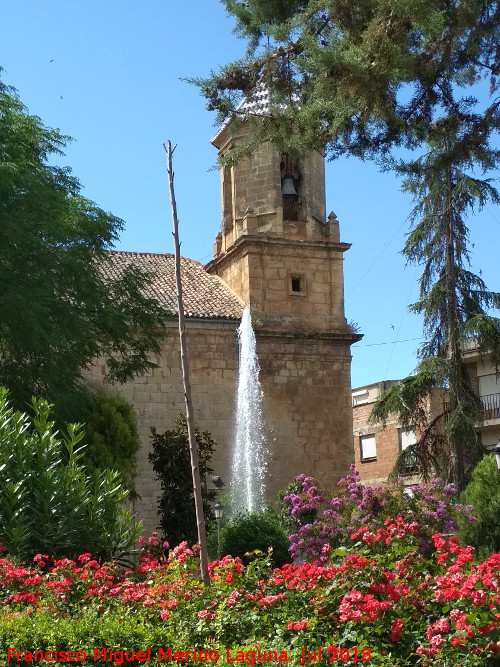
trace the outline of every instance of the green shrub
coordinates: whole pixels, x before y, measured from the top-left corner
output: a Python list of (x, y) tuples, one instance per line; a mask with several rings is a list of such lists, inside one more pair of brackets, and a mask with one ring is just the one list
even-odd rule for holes
[(500, 507), (500, 474), (497, 467), (494, 455), (485, 455), (477, 465), (472, 474), (471, 480), (461, 496), (463, 504), (472, 506), (472, 512), (477, 521), (473, 522), (461, 521), (459, 537), (462, 543), (474, 546), (481, 557), (485, 558), (492, 553), (500, 552), (500, 525), (499, 521)]
[(63, 405), (57, 404), (57, 422), (76, 422), (84, 424), (83, 452), (82, 463), (89, 470), (108, 468), (120, 472), (123, 486), (130, 492), (131, 499), (137, 497), (134, 481), (136, 471), (137, 455), (140, 444), (136, 416), (133, 406), (121, 396), (108, 394), (101, 390), (95, 392), (85, 388), (77, 394), (68, 396)]
[[(176, 428), (161, 434), (152, 429), (152, 453), (148, 455), (157, 479), (161, 482), (162, 494), (158, 502), (158, 512), (164, 539), (173, 547), (184, 541), (191, 545), (198, 542), (198, 538), (188, 434), (186, 418), (182, 415), (176, 423)], [(208, 488), (207, 479), (212, 473), (211, 460), (216, 444), (209, 432), (202, 432), (195, 426), (195, 436), (198, 449), (199, 469), (202, 487), (203, 508), (206, 527), (213, 518), (212, 504), (217, 496), (217, 490)]]
[(122, 505), (128, 494), (122, 487), (119, 472), (94, 470), (89, 476), (81, 463), (82, 449), (77, 447), (84, 434), (79, 425), (68, 424), (66, 436), (59, 435), (50, 419), (50, 407), (46, 401), (33, 399), (34, 415), (32, 419), (10, 407), (5, 389), (0, 389), (0, 541), (12, 555), (23, 558), (39, 553), (61, 556), (72, 556), (89, 551), (100, 557), (112, 557), (132, 548), (141, 528)]
[(95, 469), (108, 468), (119, 472), (124, 486), (129, 490), (132, 497), (136, 496), (134, 481), (136, 470), (136, 457), (140, 443), (135, 412), (133, 406), (120, 396), (112, 396), (100, 391), (89, 396), (89, 409), (85, 420), (84, 455), (82, 461), (88, 468)]
[[(291, 561), (288, 549), (289, 545), (287, 535), (285, 531), (279, 522), (279, 518), (275, 512), (269, 510), (262, 513), (253, 513), (238, 515), (221, 528), (221, 537), (220, 544), (221, 556), (228, 555), (244, 558), (245, 554), (257, 550), (267, 553), (268, 548), (272, 546), (272, 561), (277, 568)], [(211, 544), (213, 550), (213, 538), (211, 534)]]
[(426, 484), (411, 487), (411, 495), (407, 494), (403, 478), (391, 483), (373, 486), (362, 484), (357, 470), (351, 464), (351, 474), (339, 480), (335, 493), (323, 491), (314, 479), (301, 473), (289, 487), (289, 492), (281, 496), (282, 515), (288, 505), (288, 515), (284, 526), (293, 532), (289, 535), (291, 556), (303, 560), (322, 560), (325, 545), (335, 548), (349, 544), (351, 535), (362, 527), (374, 532), (383, 525), (388, 516), (402, 516), (409, 521), (417, 521), (420, 526), (420, 548), (433, 550), (432, 535), (439, 532), (447, 534), (458, 531), (458, 518), (464, 515), (471, 518), (469, 509), (457, 503), (455, 486), (437, 478)]

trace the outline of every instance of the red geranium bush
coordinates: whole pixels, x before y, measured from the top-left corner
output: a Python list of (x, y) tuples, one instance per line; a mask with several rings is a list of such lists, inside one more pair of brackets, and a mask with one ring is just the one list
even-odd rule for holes
[(125, 571), (116, 564), (101, 564), (85, 553), (76, 562), (67, 559), (51, 560), (40, 554), (32, 565), (18, 565), (7, 559), (0, 559), (1, 606), (0, 617), (0, 653), (13, 646), (22, 651), (56, 647), (60, 650), (85, 650), (88, 664), (95, 664), (93, 649), (107, 646), (119, 650), (141, 650), (151, 646), (151, 662), (157, 662), (159, 648), (183, 651), (196, 649), (218, 651), (222, 663), (241, 654), (247, 663), (275, 661), (270, 651), (296, 665), (314, 654), (322, 646), (322, 665), (331, 659), (338, 664), (457, 666), (467, 667), (496, 664), (500, 653), (499, 633), (500, 617), (500, 555), (494, 555), (483, 562), (475, 562), (473, 548), (460, 546), (456, 538), (433, 535), (434, 553), (425, 555), (420, 551), (418, 523), (389, 517), (379, 529), (359, 528), (352, 535), (352, 547), (333, 550), (326, 544), (323, 551), (324, 562), (290, 564), (272, 570), (265, 555), (244, 567), (239, 559), (227, 556), (210, 564), (211, 587), (204, 588), (197, 574), (198, 554), (184, 543), (171, 550), (167, 560), (144, 550), (141, 563), (133, 570)]

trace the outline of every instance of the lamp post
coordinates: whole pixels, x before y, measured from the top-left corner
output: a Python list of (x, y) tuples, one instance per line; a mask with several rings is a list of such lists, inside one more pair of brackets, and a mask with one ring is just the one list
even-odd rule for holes
[(223, 514), (223, 507), (218, 501), (214, 506), (214, 511), (215, 517), (217, 521), (217, 530), (218, 552), (218, 558), (220, 561), (220, 534), (221, 522)]
[(500, 440), (499, 440), (496, 447), (495, 447), (491, 450), (493, 454), (494, 453), (498, 470), (499, 470), (500, 473)]

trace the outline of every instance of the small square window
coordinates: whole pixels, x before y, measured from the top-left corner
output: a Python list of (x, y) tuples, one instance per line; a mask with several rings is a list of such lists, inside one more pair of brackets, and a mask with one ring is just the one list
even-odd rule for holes
[(289, 276), (289, 295), (299, 295), (304, 296), (306, 291), (306, 283), (304, 275), (293, 274)]
[(360, 436), (360, 446), (361, 462), (370, 461), (376, 460), (376, 445), (375, 434)]

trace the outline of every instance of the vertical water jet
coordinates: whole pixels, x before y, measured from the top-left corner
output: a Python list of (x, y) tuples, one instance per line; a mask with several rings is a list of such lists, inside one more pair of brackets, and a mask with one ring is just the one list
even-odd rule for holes
[(235, 445), (233, 454), (231, 484), (233, 512), (245, 512), (262, 511), (264, 507), (265, 478), (267, 467), (267, 457), (261, 407), (263, 393), (259, 380), (259, 365), (256, 353), (256, 340), (252, 326), (249, 308), (247, 306), (243, 312), (241, 323), (238, 329), (240, 347), (236, 413)]

